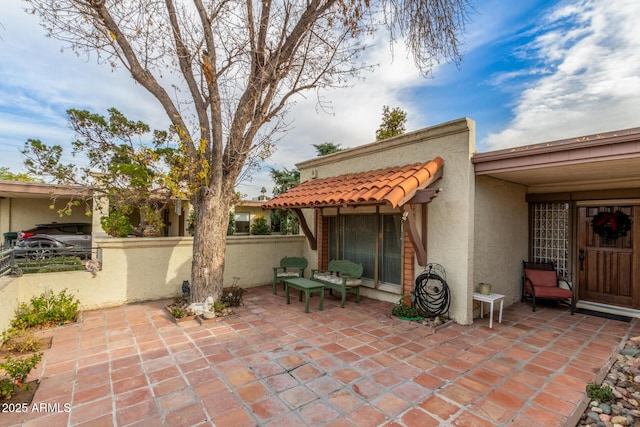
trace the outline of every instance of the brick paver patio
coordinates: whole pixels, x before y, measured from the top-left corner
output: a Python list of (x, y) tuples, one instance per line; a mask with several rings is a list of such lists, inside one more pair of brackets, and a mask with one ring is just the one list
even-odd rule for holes
[(33, 401), (51, 410), (22, 414), (0, 414), (0, 425), (55, 426), (305, 426), (558, 426), (575, 424), (584, 407), (585, 384), (602, 377), (621, 343), (629, 336), (640, 335), (637, 319), (629, 323), (578, 314), (571, 316), (566, 308), (542, 306), (534, 314), (528, 305), (518, 304), (505, 308), (502, 323), (494, 322), (493, 329), (488, 328), (488, 316), (467, 327), (451, 323), (435, 331), (418, 323), (399, 320), (390, 315), (392, 304), (364, 298), (359, 305), (349, 298), (345, 309), (339, 308), (339, 299), (327, 295), (323, 312), (312, 305), (310, 314), (304, 314), (304, 305), (295, 298), (286, 306), (284, 294), (272, 295), (270, 285), (249, 289), (236, 315), (221, 322), (201, 325), (195, 320), (175, 324), (159, 301), (84, 312), (80, 323), (54, 328), (52, 345), (34, 376), (42, 380)]

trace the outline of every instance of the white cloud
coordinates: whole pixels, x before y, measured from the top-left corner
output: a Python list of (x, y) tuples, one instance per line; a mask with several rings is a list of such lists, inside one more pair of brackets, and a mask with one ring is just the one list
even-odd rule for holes
[[(631, 127), (640, 126), (640, 39), (635, 36), (640, 15), (640, 3), (635, 0), (577, 0), (562, 3), (547, 15), (539, 19), (540, 24), (531, 30), (530, 23), (541, 11), (534, 0), (524, 0), (516, 6), (499, 0), (481, 0), (466, 37), (468, 42), (462, 50), (490, 55), (495, 54), (488, 46), (514, 40), (513, 55), (530, 67), (491, 75), (465, 75), (495, 90), (507, 90), (517, 97), (508, 105), (512, 116), (507, 125), (484, 138), (479, 134), (478, 146), (495, 149)], [(38, 138), (48, 143), (65, 144), (73, 138), (64, 113), (67, 108), (83, 108), (103, 113), (113, 105), (131, 118), (145, 121), (155, 128), (167, 127), (166, 114), (146, 91), (134, 83), (125, 70), (112, 71), (107, 67), (95, 64), (95, 58), (77, 58), (70, 50), (60, 54), (60, 42), (46, 38), (35, 18), (23, 12), (17, 0), (3, 6), (0, 33), (0, 122), (0, 165), (18, 169), (22, 163), (19, 150), (27, 138)], [(434, 80), (424, 80), (404, 52), (398, 50), (392, 61), (387, 42), (380, 42), (367, 52), (367, 62), (380, 64), (373, 73), (363, 75), (365, 81), (353, 81), (352, 88), (327, 91), (321, 95), (331, 103), (331, 113), (318, 108), (314, 92), (299, 98), (286, 119), (292, 124), (261, 172), (238, 189), (253, 198), (264, 185), (270, 193), (273, 184), (268, 176), (268, 167), (288, 168), (317, 155), (312, 145), (331, 141), (346, 148), (374, 142), (383, 106), (399, 107), (408, 112), (407, 130), (425, 127), (431, 110), (438, 109), (439, 117), (457, 118), (465, 115), (473, 117), (468, 94), (456, 93), (461, 73), (450, 72), (450, 67), (435, 69)], [(431, 85), (446, 88), (451, 95), (444, 105), (434, 105), (427, 90), (423, 99), (410, 96)], [(478, 124), (479, 129), (487, 127), (492, 113), (505, 110), (486, 104), (489, 111)], [(531, 40), (526, 46), (515, 46), (521, 38)], [(447, 108), (455, 109), (452, 117)]]
[[(74, 136), (67, 123), (66, 109), (79, 108), (105, 114), (108, 107), (116, 107), (129, 117), (144, 121), (157, 128), (166, 128), (168, 122), (165, 114), (142, 88), (135, 84), (123, 68), (114, 72), (110, 68), (96, 64), (95, 58), (79, 58), (69, 50), (61, 52), (61, 42), (47, 38), (44, 31), (39, 27), (37, 18), (24, 12), (20, 1), (13, 1), (3, 5), (0, 32), (0, 55), (3, 59), (0, 63), (0, 165), (10, 167), (12, 171), (21, 171), (23, 160), (19, 151), (28, 138), (39, 139), (48, 144), (68, 145)], [(64, 161), (72, 161), (72, 157), (67, 155)]]
[[(537, 53), (539, 59), (551, 73), (540, 78), (522, 92), (513, 111), (514, 117), (503, 131), (490, 134), (481, 144), (492, 149), (497, 149), (633, 127), (640, 125), (640, 118), (637, 113), (640, 109), (640, 40), (637, 36), (637, 23), (640, 16), (640, 2), (633, 0), (612, 1), (596, 0), (583, 0), (572, 4), (561, 6), (551, 13), (544, 24), (549, 29), (534, 39), (529, 47)], [(572, 26), (567, 30), (569, 21)]]

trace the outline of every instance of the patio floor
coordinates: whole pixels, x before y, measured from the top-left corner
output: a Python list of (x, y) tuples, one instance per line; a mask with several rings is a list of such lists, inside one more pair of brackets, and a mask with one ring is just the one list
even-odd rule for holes
[[(52, 329), (53, 340), (34, 376), (42, 379), (33, 402), (48, 409), (23, 415), (26, 426), (210, 426), (421, 426), (574, 426), (582, 411), (586, 384), (604, 375), (620, 344), (629, 336), (640, 335), (637, 318), (628, 323), (579, 314), (571, 316), (566, 308), (541, 306), (534, 314), (529, 305), (518, 304), (505, 308), (501, 324), (495, 317), (493, 329), (488, 328), (488, 315), (467, 327), (451, 322), (436, 331), (417, 323), (399, 320), (390, 315), (392, 304), (364, 298), (359, 305), (350, 297), (344, 310), (339, 307), (339, 299), (326, 295), (323, 311), (317, 311), (317, 298), (312, 298), (311, 313), (304, 314), (304, 303), (292, 297), (291, 305), (286, 305), (283, 291), (273, 296), (270, 285), (246, 290), (243, 307), (225, 321), (201, 325), (193, 319), (176, 325), (159, 301), (84, 312), (79, 323)], [(0, 425), (22, 425), (17, 414), (1, 413)]]

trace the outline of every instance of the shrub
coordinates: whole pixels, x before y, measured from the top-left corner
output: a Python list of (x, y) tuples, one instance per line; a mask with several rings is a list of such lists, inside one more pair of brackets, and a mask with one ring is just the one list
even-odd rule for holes
[(113, 211), (110, 215), (101, 218), (101, 225), (104, 231), (109, 235), (113, 237), (126, 237), (133, 233), (133, 228), (128, 217), (125, 213), (118, 211)]
[(221, 301), (217, 301), (213, 304), (214, 312), (215, 312), (219, 313), (224, 312), (227, 306)]
[(589, 383), (586, 387), (586, 391), (588, 396), (590, 400), (594, 401), (598, 401), (600, 403), (610, 403), (615, 401), (615, 397), (613, 394), (612, 390), (609, 386), (605, 384), (601, 385), (594, 383)]
[(1, 380), (0, 378), (0, 395), (5, 399), (10, 399), (12, 396), (15, 390), (15, 385), (13, 381), (6, 378), (2, 378)]
[(410, 298), (410, 295), (405, 295), (400, 298), (398, 303), (392, 308), (392, 313), (394, 316), (406, 318), (420, 318), (425, 316), (425, 313), (420, 310), (414, 306), (410, 307), (402, 302), (406, 298)]
[(236, 226), (235, 221), (235, 214), (232, 212), (229, 213), (229, 218), (227, 230), (227, 235), (234, 235)]
[(174, 318), (182, 318), (186, 316), (186, 314), (185, 310), (180, 307), (176, 306), (175, 306), (171, 308), (171, 313)]
[(3, 348), (7, 350), (22, 353), (37, 351), (40, 347), (40, 340), (36, 339), (31, 331), (23, 329), (10, 328), (2, 333)]
[(10, 399), (14, 392), (16, 387), (23, 387), (24, 381), (30, 372), (35, 368), (42, 358), (42, 353), (36, 353), (29, 357), (25, 358), (14, 358), (10, 356), (5, 356), (4, 362), (0, 364), (0, 369), (5, 372), (5, 378), (0, 379), (0, 391), (5, 399)]
[(66, 289), (56, 295), (46, 292), (37, 297), (32, 297), (29, 304), (23, 303), (19, 305), (16, 315), (11, 324), (14, 327), (22, 329), (41, 326), (48, 326), (66, 323), (77, 320), (79, 301), (72, 296), (66, 294)]
[(267, 222), (266, 218), (262, 215), (257, 215), (254, 219), (253, 223), (251, 225), (251, 234), (256, 235), (271, 235), (271, 230)]

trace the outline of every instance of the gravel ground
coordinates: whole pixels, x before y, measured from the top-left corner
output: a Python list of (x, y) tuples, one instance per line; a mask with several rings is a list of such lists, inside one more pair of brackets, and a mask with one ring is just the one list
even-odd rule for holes
[(610, 387), (609, 394), (613, 397), (611, 401), (591, 401), (577, 425), (578, 426), (603, 427), (634, 426), (640, 426), (640, 335), (629, 339), (617, 356), (616, 361), (601, 384), (602, 388)]

